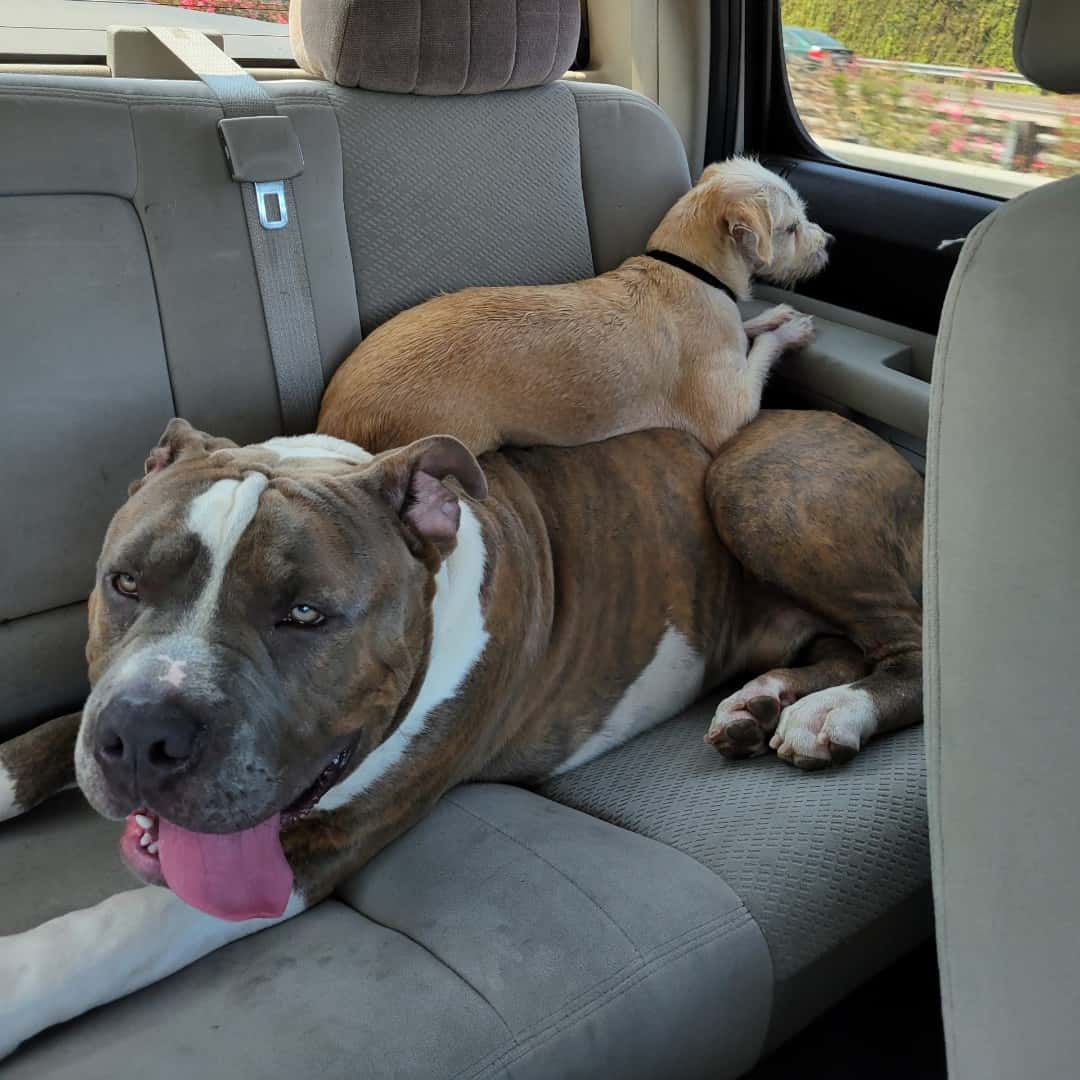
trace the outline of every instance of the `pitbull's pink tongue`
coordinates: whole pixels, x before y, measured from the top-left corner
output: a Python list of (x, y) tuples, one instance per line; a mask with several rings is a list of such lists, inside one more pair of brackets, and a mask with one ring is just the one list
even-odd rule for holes
[(282, 850), (279, 837), (280, 815), (276, 814), (255, 827), (230, 834), (196, 833), (160, 819), (158, 833), (159, 857), (163, 875), (170, 889), (191, 906), (222, 919), (233, 921), (280, 916), (287, 907), (294, 877)]

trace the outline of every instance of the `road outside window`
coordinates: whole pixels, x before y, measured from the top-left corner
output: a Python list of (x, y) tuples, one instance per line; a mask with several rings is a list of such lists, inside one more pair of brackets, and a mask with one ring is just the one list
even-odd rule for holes
[(790, 89), (801, 120), (818, 145), (831, 156), (854, 165), (1008, 198), (1051, 180), (1080, 173), (1080, 97), (1044, 93), (1017, 73), (1012, 56), (1012, 31), (1018, 0), (782, 0), (783, 44)]

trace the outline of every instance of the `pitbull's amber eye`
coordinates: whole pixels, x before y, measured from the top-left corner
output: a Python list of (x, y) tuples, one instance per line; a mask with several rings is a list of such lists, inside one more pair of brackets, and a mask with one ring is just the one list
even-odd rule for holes
[(113, 574), (111, 579), (114, 589), (123, 596), (130, 599), (138, 599), (138, 583), (136, 579), (132, 574), (124, 572)]
[(287, 623), (304, 627), (314, 627), (325, 621), (325, 617), (321, 612), (307, 604), (299, 604), (292, 607), (285, 621)]

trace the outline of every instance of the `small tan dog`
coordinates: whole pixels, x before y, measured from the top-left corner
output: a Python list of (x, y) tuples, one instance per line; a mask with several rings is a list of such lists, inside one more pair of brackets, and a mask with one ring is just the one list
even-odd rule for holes
[(323, 400), (318, 429), (378, 453), (435, 433), (456, 435), (475, 455), (506, 445), (579, 445), (651, 427), (689, 431), (712, 453), (756, 415), (768, 371), (784, 350), (804, 346), (814, 338), (812, 320), (782, 304), (743, 324), (735, 299), (748, 300), (753, 275), (787, 286), (824, 268), (830, 236), (808, 220), (802, 200), (786, 181), (751, 159), (736, 158), (707, 167), (696, 185), (672, 207), (649, 239), (649, 255), (632, 257), (612, 271), (585, 281), (562, 285), (474, 288), (435, 297), (387, 321), (362, 342), (335, 374)]

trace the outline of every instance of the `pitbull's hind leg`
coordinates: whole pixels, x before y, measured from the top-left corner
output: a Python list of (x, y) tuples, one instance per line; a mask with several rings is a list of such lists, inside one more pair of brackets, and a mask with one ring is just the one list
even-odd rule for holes
[(869, 673), (849, 673), (836, 685), (821, 687), (784, 707), (769, 745), (794, 764), (811, 768), (848, 760), (874, 735), (920, 721), (921, 715), (921, 607), (922, 479), (886, 442), (834, 414), (813, 412), (767, 412), (728, 443), (708, 473), (707, 488), (717, 527), (724, 543), (754, 577), (778, 587), (800, 605), (823, 618), (860, 649)]
[(74, 752), (81, 713), (71, 713), (49, 721), (12, 740), (0, 744), (0, 822), (19, 815), (75, 783)]

